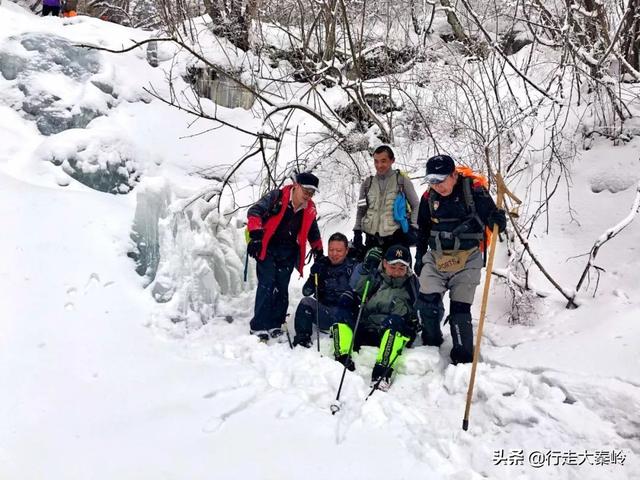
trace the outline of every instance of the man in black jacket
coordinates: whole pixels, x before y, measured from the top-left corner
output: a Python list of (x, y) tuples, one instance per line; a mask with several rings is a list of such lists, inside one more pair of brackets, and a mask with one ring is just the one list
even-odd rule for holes
[(482, 251), (485, 245), (485, 227), (492, 228), (496, 223), (502, 233), (506, 226), (505, 212), (497, 207), (483, 183), (487, 181), (474, 174), (470, 169), (456, 168), (453, 159), (447, 155), (437, 155), (427, 161), (426, 176), (430, 186), (421, 199), (418, 217), (419, 228), (415, 271), (420, 277), (420, 293), (416, 304), (422, 321), (422, 339), (424, 345), (439, 346), (443, 341), (440, 323), (444, 315), (443, 296), (448, 289), (450, 298), (449, 320), (453, 344), (451, 359), (454, 364), (471, 362), (473, 358), (473, 335), (471, 309), (476, 287), (480, 282), (481, 270), (484, 264)]
[[(317, 323), (321, 331), (328, 331), (332, 324), (341, 321), (349, 321), (353, 315), (354, 303), (354, 294), (349, 284), (350, 278), (356, 265), (355, 260), (347, 258), (348, 248), (348, 238), (341, 233), (335, 233), (329, 238), (328, 249), (328, 257), (322, 257), (315, 261), (311, 269), (311, 274), (302, 289), (304, 297), (299, 303), (295, 316), (295, 327), (296, 333), (293, 344), (309, 348), (312, 344), (312, 326)], [(318, 298), (315, 297), (316, 292), (315, 277), (316, 273), (318, 277)]]

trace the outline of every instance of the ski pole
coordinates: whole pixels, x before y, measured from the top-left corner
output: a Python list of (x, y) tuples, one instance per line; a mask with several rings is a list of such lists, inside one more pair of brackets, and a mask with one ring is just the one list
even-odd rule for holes
[[(292, 342), (288, 327), (288, 324), (286, 319), (285, 317), (285, 321), (283, 325), (286, 336), (290, 349), (292, 349), (294, 348)], [(290, 314), (285, 315), (288, 317), (289, 315)]]
[(316, 273), (314, 274), (315, 286), (315, 295), (317, 304), (316, 307), (316, 316), (317, 338), (317, 348), (319, 354), (320, 352), (320, 338), (319, 315), (319, 308), (320, 306), (318, 290), (318, 274)]
[(248, 268), (249, 258), (248, 245), (250, 241), (250, 237), (248, 228), (245, 228), (244, 234), (245, 236), (245, 242), (247, 247), (245, 257), (244, 270), (244, 274), (243, 279), (246, 284), (248, 277)]
[[(494, 223), (491, 238), (490, 251), (488, 255), (481, 309), (474, 351), (470, 378), (467, 395), (464, 416), (462, 426), (463, 430), (467, 431), (469, 423), (469, 416), (475, 380), (477, 364), (479, 358), (480, 344), (482, 337), (484, 322), (485, 317), (494, 259), (498, 233), (498, 225)], [(504, 191), (505, 187), (500, 173), (496, 174), (497, 186), (497, 209), (502, 207)]]
[[(362, 298), (359, 308), (357, 318), (353, 330), (353, 334), (348, 352), (349, 359), (352, 353), (358, 327), (366, 300), (367, 295), (370, 283), (370, 278), (366, 281)], [(340, 411), (340, 400), (339, 400), (341, 391), (345, 377), (347, 368), (347, 363), (345, 360), (345, 363), (336, 397), (335, 401), (331, 404), (330, 409), (333, 415), (339, 411)]]
[(248, 249), (245, 256), (244, 268), (244, 272), (243, 279), (246, 284), (248, 277), (248, 270), (249, 256)]

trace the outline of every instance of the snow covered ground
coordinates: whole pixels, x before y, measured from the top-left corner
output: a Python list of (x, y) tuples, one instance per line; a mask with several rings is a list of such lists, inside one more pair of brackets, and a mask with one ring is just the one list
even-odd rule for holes
[[(98, 77), (120, 92), (110, 101), (87, 83), (94, 73), (78, 76), (71, 86), (55, 68), (44, 78), (0, 78), (0, 216), (3, 222), (0, 249), (0, 480), (138, 479), (439, 479), (640, 479), (640, 266), (638, 246), (640, 218), (602, 248), (595, 263), (604, 268), (595, 297), (585, 294), (578, 309), (566, 310), (564, 300), (540, 275), (533, 275), (532, 285), (551, 294), (535, 303), (539, 313), (531, 326), (510, 326), (505, 318), (509, 303), (502, 286), (494, 282), (468, 432), (461, 430), (470, 367), (448, 365), (449, 342), (440, 349), (419, 346), (406, 352), (391, 391), (364, 400), (376, 351), (366, 347), (355, 357), (357, 371), (346, 376), (342, 411), (333, 417), (329, 411), (342, 371), (332, 359), (329, 339), (323, 336), (320, 352), (259, 343), (247, 333), (253, 298), (250, 288), (225, 298), (218, 316), (197, 330), (168, 320), (164, 305), (156, 303), (128, 255), (137, 194), (112, 195), (87, 188), (48, 160), (50, 152), (74, 153), (73, 146), (83, 142), (78, 158), (91, 164), (85, 145), (95, 145), (96, 158), (118, 163), (104, 145), (136, 158), (135, 170), (150, 178), (162, 177), (190, 193), (207, 186), (205, 181), (185, 174), (197, 168), (228, 163), (241, 155), (248, 140), (238, 133), (219, 130), (188, 139), (190, 117), (146, 97), (141, 87), (163, 80), (162, 72), (147, 65), (142, 51), (119, 56), (100, 52)], [(583, 154), (572, 175), (572, 221), (561, 201), (552, 204), (554, 222), (549, 233), (531, 240), (555, 279), (573, 289), (587, 259), (570, 257), (586, 253), (597, 238), (629, 213), (640, 174), (640, 139), (617, 148), (602, 140)], [(0, 7), (0, 54), (19, 51), (16, 39), (25, 34), (55, 35), (69, 41), (118, 46), (146, 34), (89, 18), (40, 19), (5, 1)], [(82, 128), (46, 136), (21, 108), (20, 80), (49, 94), (53, 85), (72, 113), (77, 104), (95, 108), (99, 115)], [(291, 311), (300, 299), (300, 280), (291, 284)], [(324, 234), (349, 227), (346, 222), (323, 225)], [(242, 111), (226, 111), (249, 124), (254, 119)], [(507, 257), (499, 247), (497, 265), (503, 267)]]

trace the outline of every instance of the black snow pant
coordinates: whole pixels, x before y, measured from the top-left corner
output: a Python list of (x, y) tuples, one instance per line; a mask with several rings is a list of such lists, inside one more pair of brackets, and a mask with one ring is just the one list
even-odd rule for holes
[(60, 13), (60, 6), (55, 6), (43, 5), (42, 10), (42, 16), (52, 15), (53, 16), (58, 17)]
[(250, 322), (250, 327), (252, 331), (263, 330), (268, 330), (281, 327), (285, 321), (289, 301), (288, 294), (289, 281), (297, 259), (298, 253), (298, 248), (274, 246), (269, 245), (265, 259), (257, 262), (257, 273), (258, 283), (255, 301), (254, 316)]
[[(470, 311), (471, 304), (452, 301), (450, 307), (449, 321), (453, 347), (450, 354), (452, 363), (454, 364), (471, 362), (473, 358), (473, 336), (472, 319)], [(422, 324), (422, 339), (424, 345), (433, 346), (440, 346), (443, 342), (443, 338), (440, 324), (444, 314), (444, 308), (441, 295), (437, 293), (426, 294), (420, 293), (416, 305)]]

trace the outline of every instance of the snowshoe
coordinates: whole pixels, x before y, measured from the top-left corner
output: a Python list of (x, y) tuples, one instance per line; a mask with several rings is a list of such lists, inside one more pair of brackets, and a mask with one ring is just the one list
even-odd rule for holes
[(300, 335), (296, 334), (293, 341), (293, 345), (294, 347), (298, 345), (299, 345), (305, 348), (310, 348), (312, 347), (312, 343), (310, 335), (306, 334), (307, 335), (303, 334)]
[(283, 343), (287, 341), (286, 337), (283, 330), (281, 328), (277, 327), (278, 328), (273, 328), (268, 330), (268, 334), (270, 338), (274, 340), (278, 343)]
[(256, 336), (262, 344), (263, 343), (268, 343), (270, 336), (268, 331), (264, 330), (250, 330), (250, 334)]

